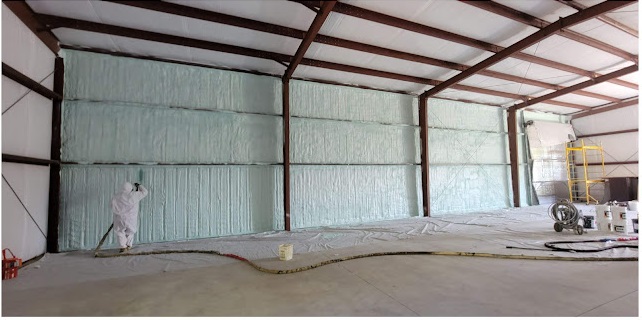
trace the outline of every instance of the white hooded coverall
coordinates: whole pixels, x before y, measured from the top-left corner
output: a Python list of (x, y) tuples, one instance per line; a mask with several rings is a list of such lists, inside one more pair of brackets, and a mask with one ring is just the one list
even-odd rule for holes
[(139, 203), (142, 199), (148, 195), (148, 190), (141, 185), (139, 185), (139, 191), (133, 191), (132, 183), (126, 182), (120, 191), (114, 195), (111, 201), (111, 205), (113, 213), (113, 218), (114, 230), (119, 244), (121, 248), (132, 247), (134, 236), (137, 231)]

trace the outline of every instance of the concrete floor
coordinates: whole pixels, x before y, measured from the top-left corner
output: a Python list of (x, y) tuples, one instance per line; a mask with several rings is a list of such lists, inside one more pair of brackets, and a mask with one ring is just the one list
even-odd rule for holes
[[(583, 262), (512, 260), (473, 257), (417, 256), (385, 256), (346, 261), (295, 274), (277, 275), (262, 273), (239, 261), (215, 266), (86, 282), (69, 285), (55, 285), (17, 290), (8, 290), (3, 282), (2, 316), (480, 316), (638, 316), (638, 262)], [(370, 244), (366, 251), (388, 250), (395, 246), (406, 249), (426, 250), (423, 239), (410, 240)], [(354, 247), (295, 256), (294, 263), (319, 260), (320, 256), (331, 257), (340, 251), (341, 255), (361, 252), (363, 248)], [(281, 263), (274, 259), (271, 264)]]

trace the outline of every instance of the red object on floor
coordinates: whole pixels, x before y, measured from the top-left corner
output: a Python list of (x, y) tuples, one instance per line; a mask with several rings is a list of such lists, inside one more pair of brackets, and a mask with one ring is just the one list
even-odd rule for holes
[[(2, 264), (2, 280), (11, 279), (17, 277), (19, 268), (22, 264), (22, 259), (15, 257), (11, 250), (7, 248), (8, 249), (3, 249), (2, 253), (3, 257)], [(7, 258), (6, 254), (7, 250), (11, 255), (11, 258)]]

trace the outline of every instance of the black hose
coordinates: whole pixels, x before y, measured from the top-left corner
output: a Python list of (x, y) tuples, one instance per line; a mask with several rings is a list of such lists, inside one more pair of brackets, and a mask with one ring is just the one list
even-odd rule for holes
[(601, 239), (599, 240), (592, 240), (570, 241), (560, 241), (548, 242), (544, 244), (548, 249), (549, 247), (553, 251), (576, 252), (587, 252), (585, 253), (598, 252), (619, 248), (633, 248), (638, 249), (638, 245), (626, 244), (619, 244), (601, 248), (595, 249), (581, 249), (561, 248), (555, 245), (564, 244), (591, 243), (595, 243), (602, 242), (604, 243), (613, 241), (617, 241), (619, 240), (605, 239)]

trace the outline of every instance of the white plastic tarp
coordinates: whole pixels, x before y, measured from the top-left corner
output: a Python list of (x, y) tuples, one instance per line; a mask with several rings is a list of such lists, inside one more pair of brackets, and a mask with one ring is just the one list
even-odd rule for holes
[(552, 146), (576, 140), (576, 137), (573, 128), (571, 124), (538, 121), (534, 121), (526, 127), (526, 131), (531, 148), (546, 147)]

